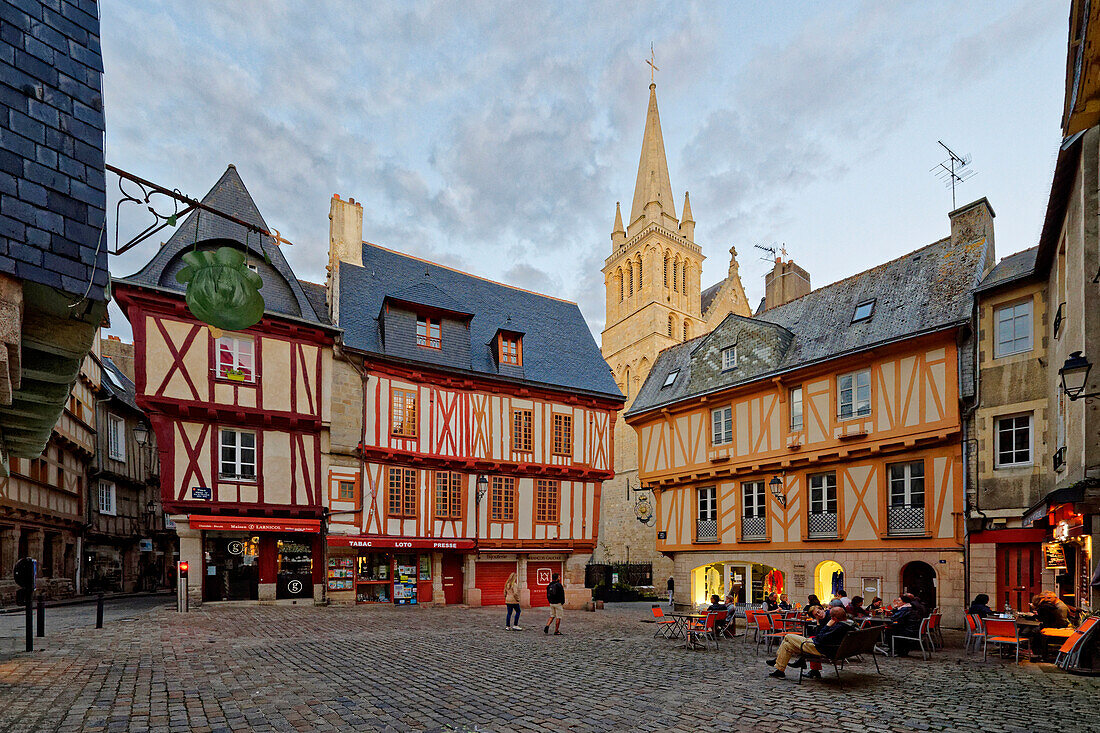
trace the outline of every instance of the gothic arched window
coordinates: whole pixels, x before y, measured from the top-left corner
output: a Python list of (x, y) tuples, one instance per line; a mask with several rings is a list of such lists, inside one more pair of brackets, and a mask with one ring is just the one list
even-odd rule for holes
[(628, 261), (626, 270), (627, 274), (627, 294), (628, 296), (632, 295), (634, 291), (633, 282), (633, 269), (632, 265)]
[(667, 290), (669, 287), (669, 277), (670, 255), (666, 250), (664, 257), (664, 286)]
[(639, 254), (636, 259), (637, 275), (637, 289), (640, 293), (643, 287), (643, 262), (641, 254)]
[(679, 273), (679, 264), (678, 260), (674, 259), (673, 263), (672, 278), (673, 281), (672, 286), (674, 292), (678, 291)]
[(690, 337), (690, 323), (686, 318), (683, 325), (683, 331), (682, 335), (683, 337), (683, 341), (687, 341)]
[(621, 268), (617, 269), (615, 279), (617, 280), (619, 295), (619, 300), (621, 303), (624, 299), (624, 290), (623, 273)]
[(681, 293), (687, 294), (687, 263), (685, 262), (681, 269), (681, 279), (682, 277)]
[(630, 391), (630, 370), (628, 366), (625, 371), (624, 382), (624, 396), (629, 397)]
[(672, 315), (670, 315), (668, 321), (668, 338), (674, 338), (674, 319)]

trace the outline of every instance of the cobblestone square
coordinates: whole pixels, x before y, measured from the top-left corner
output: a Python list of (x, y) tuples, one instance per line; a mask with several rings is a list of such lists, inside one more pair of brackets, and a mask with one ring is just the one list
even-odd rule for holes
[(767, 680), (766, 655), (741, 642), (725, 643), (720, 652), (686, 651), (675, 642), (652, 638), (654, 626), (640, 622), (649, 610), (647, 604), (621, 604), (596, 613), (568, 612), (561, 637), (543, 636), (544, 610), (524, 610), (520, 633), (503, 629), (503, 609), (357, 607), (207, 606), (184, 616), (162, 606), (95, 628), (66, 628), (37, 641), (41, 650), (0, 660), (0, 729), (15, 731), (289, 731), (293, 730), (474, 731), (738, 731), (873, 730), (1100, 731), (1096, 705), (1100, 679), (1068, 675), (1050, 666), (966, 657), (958, 648), (936, 653), (932, 661), (881, 659), (882, 677), (868, 660), (842, 672), (843, 688), (828, 669), (824, 681)]

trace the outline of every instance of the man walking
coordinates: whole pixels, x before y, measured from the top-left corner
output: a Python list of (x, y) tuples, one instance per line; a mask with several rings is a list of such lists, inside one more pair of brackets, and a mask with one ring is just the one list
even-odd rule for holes
[(675, 585), (674, 577), (670, 575), (667, 582), (668, 601), (669, 607), (673, 606)]
[(560, 581), (558, 573), (554, 573), (551, 580), (546, 589), (547, 600), (550, 606), (550, 617), (544, 628), (544, 634), (549, 634), (550, 625), (554, 623), (555, 627), (554, 635), (561, 635), (560, 628), (560, 624), (563, 617), (565, 598), (564, 587)]

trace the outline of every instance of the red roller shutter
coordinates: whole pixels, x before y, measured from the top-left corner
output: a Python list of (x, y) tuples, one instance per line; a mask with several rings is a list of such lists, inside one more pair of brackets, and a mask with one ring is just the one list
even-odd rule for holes
[(516, 562), (477, 562), (475, 570), (475, 587), (481, 590), (481, 606), (504, 605), (504, 588), (508, 578), (516, 569)]
[(527, 568), (527, 584), (530, 594), (530, 606), (535, 607), (544, 607), (549, 605), (546, 596), (546, 586), (550, 583), (553, 573), (562, 574), (562, 562), (536, 562), (528, 561)]

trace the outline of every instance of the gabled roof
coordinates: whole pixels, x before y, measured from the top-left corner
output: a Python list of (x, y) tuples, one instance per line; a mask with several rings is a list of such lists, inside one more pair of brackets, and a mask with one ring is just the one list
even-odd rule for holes
[[(627, 415), (633, 415), (691, 397), (753, 381), (909, 337), (956, 326), (970, 320), (971, 292), (981, 276), (987, 244), (984, 239), (967, 243), (953, 243), (949, 237), (835, 283), (817, 289), (800, 298), (741, 320), (784, 327), (793, 337), (772, 370), (745, 375), (735, 369), (701, 385), (691, 378), (695, 360), (712, 357), (693, 340), (662, 351)], [(875, 303), (871, 318), (852, 324), (855, 306), (872, 299)], [(681, 372), (672, 386), (662, 388), (668, 373), (679, 368)]]
[(103, 374), (102, 385), (113, 396), (136, 411), (141, 411), (136, 402), (136, 388), (134, 384), (114, 363), (110, 357), (103, 357), (102, 362)]
[(985, 291), (1026, 278), (1035, 272), (1035, 265), (1038, 246), (1007, 256), (1002, 259), (986, 276), (975, 289), (976, 292)]
[[(197, 210), (187, 215), (172, 235), (140, 271), (117, 282), (182, 292), (186, 290), (185, 285), (176, 281), (175, 274), (183, 267), (182, 256), (189, 248), (208, 246), (236, 243), (249, 251), (265, 284), (260, 291), (265, 299), (265, 312), (296, 318), (314, 323), (326, 324), (321, 318), (325, 309), (317, 313), (273, 238), (250, 232), (243, 226), (208, 212)], [(220, 178), (202, 199), (202, 203), (253, 225), (269, 229), (234, 165), (230, 164)]]
[(452, 306), (448, 310), (473, 314), (469, 321), (471, 370), (476, 373), (500, 377), (492, 352), (486, 345), (500, 328), (523, 333), (524, 383), (585, 392), (614, 399), (623, 398), (577, 304), (501, 284), (368, 243), (363, 243), (363, 267), (342, 262), (340, 268), (340, 323), (344, 330), (344, 346), (381, 357), (387, 355), (379, 334), (378, 317), (384, 300), (412, 290), (425, 296), (437, 292), (447, 296)]

